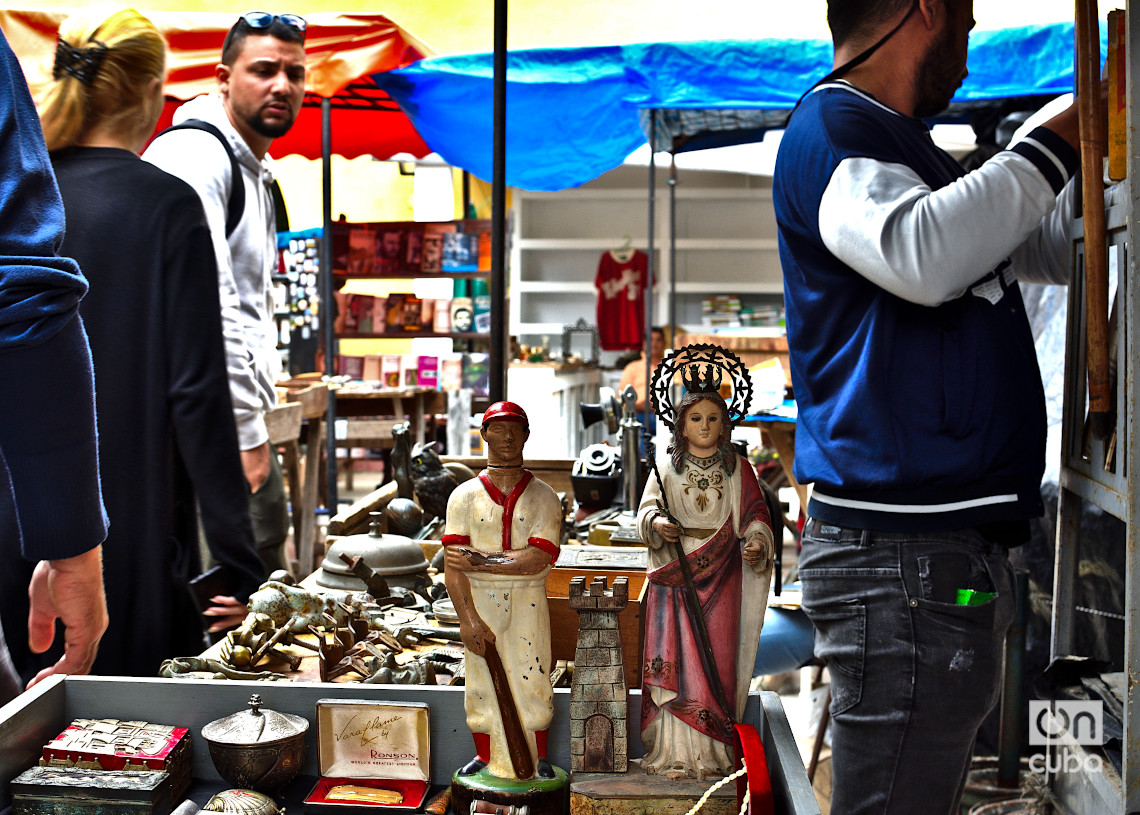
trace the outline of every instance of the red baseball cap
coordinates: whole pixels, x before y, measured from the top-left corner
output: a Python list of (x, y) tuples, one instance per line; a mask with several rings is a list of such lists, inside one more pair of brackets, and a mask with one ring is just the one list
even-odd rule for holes
[(526, 413), (518, 404), (507, 401), (500, 401), (490, 405), (484, 414), (482, 421), (484, 426), (493, 421), (505, 421), (521, 423), (529, 428), (529, 421)]

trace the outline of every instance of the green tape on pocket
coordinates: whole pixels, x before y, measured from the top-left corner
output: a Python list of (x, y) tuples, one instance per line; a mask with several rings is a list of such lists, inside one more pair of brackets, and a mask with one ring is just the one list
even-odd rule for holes
[(956, 605), (980, 605), (990, 601), (995, 597), (995, 593), (968, 589), (957, 589)]

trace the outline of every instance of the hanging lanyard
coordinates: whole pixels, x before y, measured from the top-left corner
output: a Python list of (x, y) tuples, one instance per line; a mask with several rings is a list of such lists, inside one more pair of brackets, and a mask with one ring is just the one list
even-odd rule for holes
[(812, 85), (797, 101), (785, 122), (785, 127), (793, 114), (806, 97), (819, 86), (831, 81), (838, 79), (866, 61), (884, 44), (899, 31), (919, 7), (919, 0), (914, 0), (905, 16), (888, 32), (876, 42), (853, 58), (836, 68)]

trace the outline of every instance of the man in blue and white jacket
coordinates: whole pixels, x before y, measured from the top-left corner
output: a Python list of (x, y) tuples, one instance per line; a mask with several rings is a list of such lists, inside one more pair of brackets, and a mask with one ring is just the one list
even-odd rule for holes
[[(817, 629), (816, 654), (828, 663), (832, 680), (834, 812), (853, 813), (956, 813), (977, 728), (997, 700), (1004, 634), (1011, 620), (1014, 590), (1006, 550), (1028, 537), (1028, 520), (1043, 512), (1039, 492), (1045, 441), (1044, 397), (1018, 279), (1066, 283), (1077, 138), (1076, 109), (1068, 109), (969, 175), (932, 141), (923, 119), (942, 111), (966, 75), (967, 37), (973, 25), (972, 0), (828, 0), (837, 70), (808, 93), (792, 116), (781, 144), (774, 182), (792, 375), (798, 407), (796, 477), (814, 484), (800, 562), (804, 606)], [(973, 589), (975, 605), (958, 605), (958, 589)]]

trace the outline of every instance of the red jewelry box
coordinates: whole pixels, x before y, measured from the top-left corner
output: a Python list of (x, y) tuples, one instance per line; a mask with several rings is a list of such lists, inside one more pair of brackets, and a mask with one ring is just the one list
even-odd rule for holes
[[(348, 815), (365, 812), (370, 815), (410, 813), (422, 810), (430, 785), (430, 745), (429, 708), (426, 703), (404, 703), (357, 700), (323, 699), (316, 702), (316, 724), (320, 778), (304, 801), (304, 811), (313, 815)], [(334, 797), (332, 791), (337, 786), (348, 786), (355, 789), (360, 797), (366, 797), (370, 790), (396, 792), (402, 797), (400, 803), (378, 803)]]
[(61, 734), (44, 746), (39, 765), (51, 767), (73, 767), (92, 770), (117, 771), (159, 770), (170, 774), (171, 798), (179, 801), (189, 789), (191, 777), (191, 741), (188, 729), (134, 720), (124, 721), (113, 719), (75, 719)]

